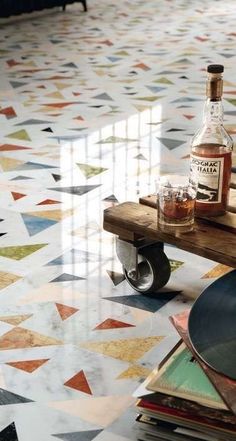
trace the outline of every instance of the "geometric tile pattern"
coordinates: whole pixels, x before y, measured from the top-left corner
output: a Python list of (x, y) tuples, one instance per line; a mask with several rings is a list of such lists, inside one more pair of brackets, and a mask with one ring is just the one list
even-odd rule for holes
[(235, 141), (236, 131), (235, 82), (235, 30), (236, 13), (234, 2), (214, 2), (205, 0), (203, 8), (194, 0), (172, 2), (151, 0), (145, 3), (135, 0), (113, 4), (107, 0), (89, 0), (89, 12), (83, 13), (78, 2), (68, 5), (65, 13), (56, 8), (1, 20), (0, 33), (1, 80), (0, 85), (0, 218), (0, 362), (0, 439), (7, 441), (25, 441), (33, 437), (35, 441), (58, 439), (69, 441), (134, 441), (128, 408), (134, 403), (133, 391), (166, 353), (175, 335), (167, 317), (188, 307), (212, 280), (231, 270), (226, 266), (165, 245), (165, 251), (170, 260), (171, 276), (167, 286), (157, 294), (142, 295), (133, 290), (126, 281), (116, 253), (115, 236), (103, 230), (103, 210), (128, 200), (137, 201), (139, 197), (155, 191), (155, 182), (159, 175), (175, 171), (186, 173), (189, 169), (190, 140), (200, 123), (205, 95), (206, 67), (208, 63), (221, 63), (225, 66), (224, 96), (225, 124)]

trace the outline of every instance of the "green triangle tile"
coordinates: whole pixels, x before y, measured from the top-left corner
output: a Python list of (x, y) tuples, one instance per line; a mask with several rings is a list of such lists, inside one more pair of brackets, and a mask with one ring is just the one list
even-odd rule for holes
[(97, 144), (113, 143), (130, 142), (135, 142), (139, 141), (137, 139), (123, 138), (115, 136), (111, 136), (109, 137), (104, 139), (97, 142)]
[[(92, 98), (99, 99), (113, 101), (113, 100), (107, 93), (103, 93), (101, 94), (100, 94), (96, 96), (95, 96)], [(114, 67), (113, 64), (112, 67)]]
[(32, 245), (13, 246), (5, 247), (1, 247), (0, 250), (0, 256), (16, 260), (20, 260), (37, 251), (47, 245), (48, 244), (34, 244)]
[(163, 78), (159, 78), (159, 79), (152, 82), (156, 83), (169, 84), (175, 84), (171, 81), (167, 79), (169, 78), (161, 77)]
[(20, 130), (16, 132), (14, 132), (8, 135), (5, 135), (9, 138), (13, 138), (15, 139), (31, 141), (31, 139), (28, 134), (26, 130), (22, 129), (23, 130)]
[(171, 268), (171, 272), (175, 271), (176, 270), (181, 267), (184, 263), (184, 262), (171, 259), (169, 259), (170, 264)]
[(174, 149), (184, 144), (185, 141), (175, 140), (176, 139), (161, 138), (157, 138), (162, 144), (170, 150)]
[(107, 170), (107, 168), (91, 166), (92, 165), (77, 163), (78, 166), (86, 177), (86, 178), (90, 178), (103, 172)]
[(236, 99), (226, 99), (226, 101), (227, 101), (231, 104), (235, 106), (236, 106)]
[(153, 102), (164, 97), (161, 96), (148, 96), (144, 97), (136, 97), (132, 99), (144, 101)]

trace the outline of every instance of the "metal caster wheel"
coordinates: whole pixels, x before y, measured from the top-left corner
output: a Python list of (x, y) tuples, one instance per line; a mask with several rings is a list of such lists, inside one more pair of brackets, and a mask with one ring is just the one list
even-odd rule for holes
[(124, 274), (127, 281), (133, 289), (143, 294), (155, 293), (167, 283), (170, 277), (171, 271), (169, 260), (162, 249), (154, 245), (155, 246), (149, 246), (139, 249), (137, 257), (138, 259), (136, 269), (127, 270), (123, 265)]

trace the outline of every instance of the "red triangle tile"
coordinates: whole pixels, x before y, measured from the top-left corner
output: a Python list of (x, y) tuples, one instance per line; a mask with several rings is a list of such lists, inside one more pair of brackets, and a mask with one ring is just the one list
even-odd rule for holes
[(184, 114), (183, 116), (188, 119), (190, 120), (194, 118), (196, 116), (192, 115), (188, 115)]
[(12, 195), (14, 200), (17, 200), (22, 198), (26, 196), (27, 195), (15, 192), (11, 192)]
[(16, 145), (8, 144), (4, 144), (0, 145), (0, 151), (9, 151), (18, 150), (31, 149), (28, 147), (24, 147)]
[(72, 315), (78, 311), (79, 309), (68, 306), (62, 304), (56, 303), (56, 306), (59, 314), (62, 320), (65, 320)]
[(0, 110), (0, 114), (2, 114), (9, 118), (15, 117), (17, 116), (13, 108), (14, 107), (8, 107)]
[(48, 199), (46, 199), (37, 204), (35, 205), (45, 205), (54, 204), (58, 204), (62, 202), (54, 200)]
[(12, 60), (8, 60), (7, 63), (9, 67), (12, 67), (18, 65), (23, 63), (17, 62), (15, 60), (11, 59)]
[(90, 388), (83, 370), (82, 370), (74, 376), (65, 383), (64, 384), (64, 385), (82, 392), (92, 395), (91, 389)]
[(180, 158), (183, 159), (189, 159), (190, 158), (190, 154), (188, 154), (186, 155)]
[(73, 119), (81, 121), (84, 121), (84, 118), (80, 116), (76, 117), (73, 118)]
[(31, 373), (33, 372), (49, 360), (50, 359), (40, 359), (38, 360), (33, 360), (23, 361), (11, 362), (5, 363), (8, 365), (18, 369), (23, 370), (29, 373)]
[(109, 318), (94, 328), (94, 330), (101, 330), (108, 329), (121, 328), (130, 327), (134, 327), (134, 325), (123, 322)]
[(61, 108), (71, 105), (75, 104), (75, 102), (62, 102), (60, 103), (53, 103), (41, 104), (44, 106), (55, 108)]

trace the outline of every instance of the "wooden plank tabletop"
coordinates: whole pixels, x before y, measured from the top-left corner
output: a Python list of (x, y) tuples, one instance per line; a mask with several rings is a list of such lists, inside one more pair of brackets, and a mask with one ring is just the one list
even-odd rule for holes
[(229, 231), (221, 230), (219, 226), (207, 221), (196, 218), (193, 231), (186, 233), (167, 233), (158, 230), (157, 221), (157, 212), (156, 208), (133, 202), (126, 202), (116, 206), (108, 208), (104, 211), (104, 229), (114, 234), (119, 234), (120, 231), (130, 232), (138, 237), (159, 241), (174, 245), (181, 249), (232, 267), (236, 268), (236, 235), (234, 231)]

